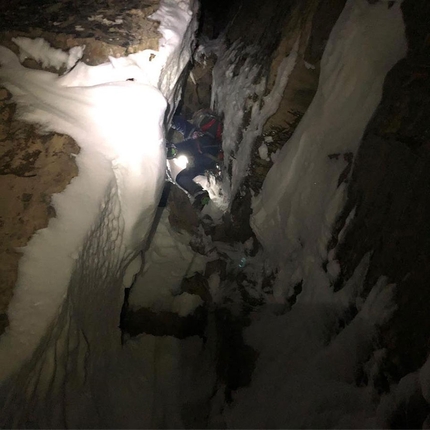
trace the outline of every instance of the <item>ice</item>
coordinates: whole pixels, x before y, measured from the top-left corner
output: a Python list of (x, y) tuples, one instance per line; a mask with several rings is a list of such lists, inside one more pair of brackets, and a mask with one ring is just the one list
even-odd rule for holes
[[(296, 63), (299, 43), (298, 38), (288, 56), (282, 60), (278, 68), (274, 84), (269, 94), (264, 95), (267, 84), (265, 79), (255, 82), (261, 66), (254, 64), (253, 59), (254, 47), (245, 48), (239, 43), (235, 43), (227, 50), (219, 52), (220, 56), (213, 70), (212, 105), (218, 113), (223, 114), (224, 120), (223, 144), (225, 169), (232, 164), (232, 174), (231, 181), (225, 180), (223, 191), (228, 201), (235, 196), (247, 172), (254, 143), (257, 137), (262, 134), (262, 129), (268, 118), (275, 113), (290, 75)], [(233, 75), (238, 57), (247, 54), (245, 62), (237, 76)], [(249, 123), (243, 124), (245, 110), (250, 114)], [(261, 100), (263, 108), (259, 109), (259, 104), (251, 100), (256, 97)]]

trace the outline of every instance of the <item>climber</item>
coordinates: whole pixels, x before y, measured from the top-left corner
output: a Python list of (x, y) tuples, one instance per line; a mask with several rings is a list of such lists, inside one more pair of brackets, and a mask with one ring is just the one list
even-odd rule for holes
[(210, 109), (201, 109), (194, 114), (191, 123), (179, 115), (175, 115), (172, 120), (172, 128), (182, 134), (184, 138), (181, 142), (173, 144), (168, 144), (167, 153), (167, 158), (170, 159), (184, 155), (187, 157), (188, 165), (177, 174), (175, 182), (182, 188), (189, 193), (192, 198), (194, 207), (200, 209), (210, 201), (209, 193), (193, 180), (195, 178), (200, 175), (204, 175), (206, 170), (212, 170), (222, 159), (222, 125), (218, 117)]

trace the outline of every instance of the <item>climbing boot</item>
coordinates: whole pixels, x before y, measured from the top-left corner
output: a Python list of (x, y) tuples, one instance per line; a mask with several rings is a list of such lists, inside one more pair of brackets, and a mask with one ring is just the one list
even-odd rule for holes
[(208, 204), (210, 200), (209, 194), (206, 190), (202, 190), (197, 193), (193, 196), (194, 200), (192, 205), (196, 210), (200, 211), (202, 210), (204, 206)]

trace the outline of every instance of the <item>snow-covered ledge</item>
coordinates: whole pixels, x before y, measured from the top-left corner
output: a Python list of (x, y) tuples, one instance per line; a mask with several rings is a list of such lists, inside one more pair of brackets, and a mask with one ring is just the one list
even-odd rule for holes
[[(178, 101), (178, 80), (191, 55), (196, 27), (197, 2), (193, 0), (161, 0), (159, 10), (150, 17), (160, 22), (161, 37), (158, 51), (147, 50), (94, 67), (79, 63), (65, 76), (24, 68), (12, 51), (0, 46), (0, 82), (12, 93), (19, 108), (19, 118), (40, 124), (46, 129), (71, 135), (82, 148), (76, 160), (80, 172), (63, 193), (52, 196), (57, 216), (50, 220), (48, 227), (36, 233), (25, 248), (20, 262), (18, 282), (8, 310), (10, 326), (0, 340), (0, 395), (3, 407), (0, 417), (1, 426), (75, 427), (104, 426), (112, 413), (112, 381), (125, 378), (111, 376), (119, 361), (131, 372), (121, 347), (118, 325), (123, 298), (122, 284), (126, 268), (143, 246), (151, 226), (163, 184), (165, 171), (164, 122), (166, 107), (172, 114)], [(51, 50), (45, 54), (58, 58), (65, 56)], [(26, 48), (31, 51), (31, 42)]]

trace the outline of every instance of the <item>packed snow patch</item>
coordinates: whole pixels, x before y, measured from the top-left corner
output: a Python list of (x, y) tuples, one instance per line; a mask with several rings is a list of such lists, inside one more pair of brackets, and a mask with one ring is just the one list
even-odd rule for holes
[(195, 309), (203, 304), (203, 300), (197, 295), (184, 292), (174, 298), (172, 308), (173, 312), (178, 313), (179, 316), (184, 317), (188, 315), (194, 313)]
[(264, 143), (263, 143), (259, 146), (258, 150), (260, 158), (264, 160), (269, 161), (270, 157), (269, 159), (268, 152), (268, 148), (266, 144)]
[(31, 58), (42, 64), (41, 65), (46, 68), (51, 66), (59, 70), (64, 65), (68, 71), (82, 58), (85, 46), (80, 46), (72, 47), (67, 53), (59, 49), (52, 48), (50, 44), (42, 38), (31, 39), (26, 37), (16, 37), (11, 39), (19, 48), (20, 53), (19, 58), (22, 63), (26, 58)]

